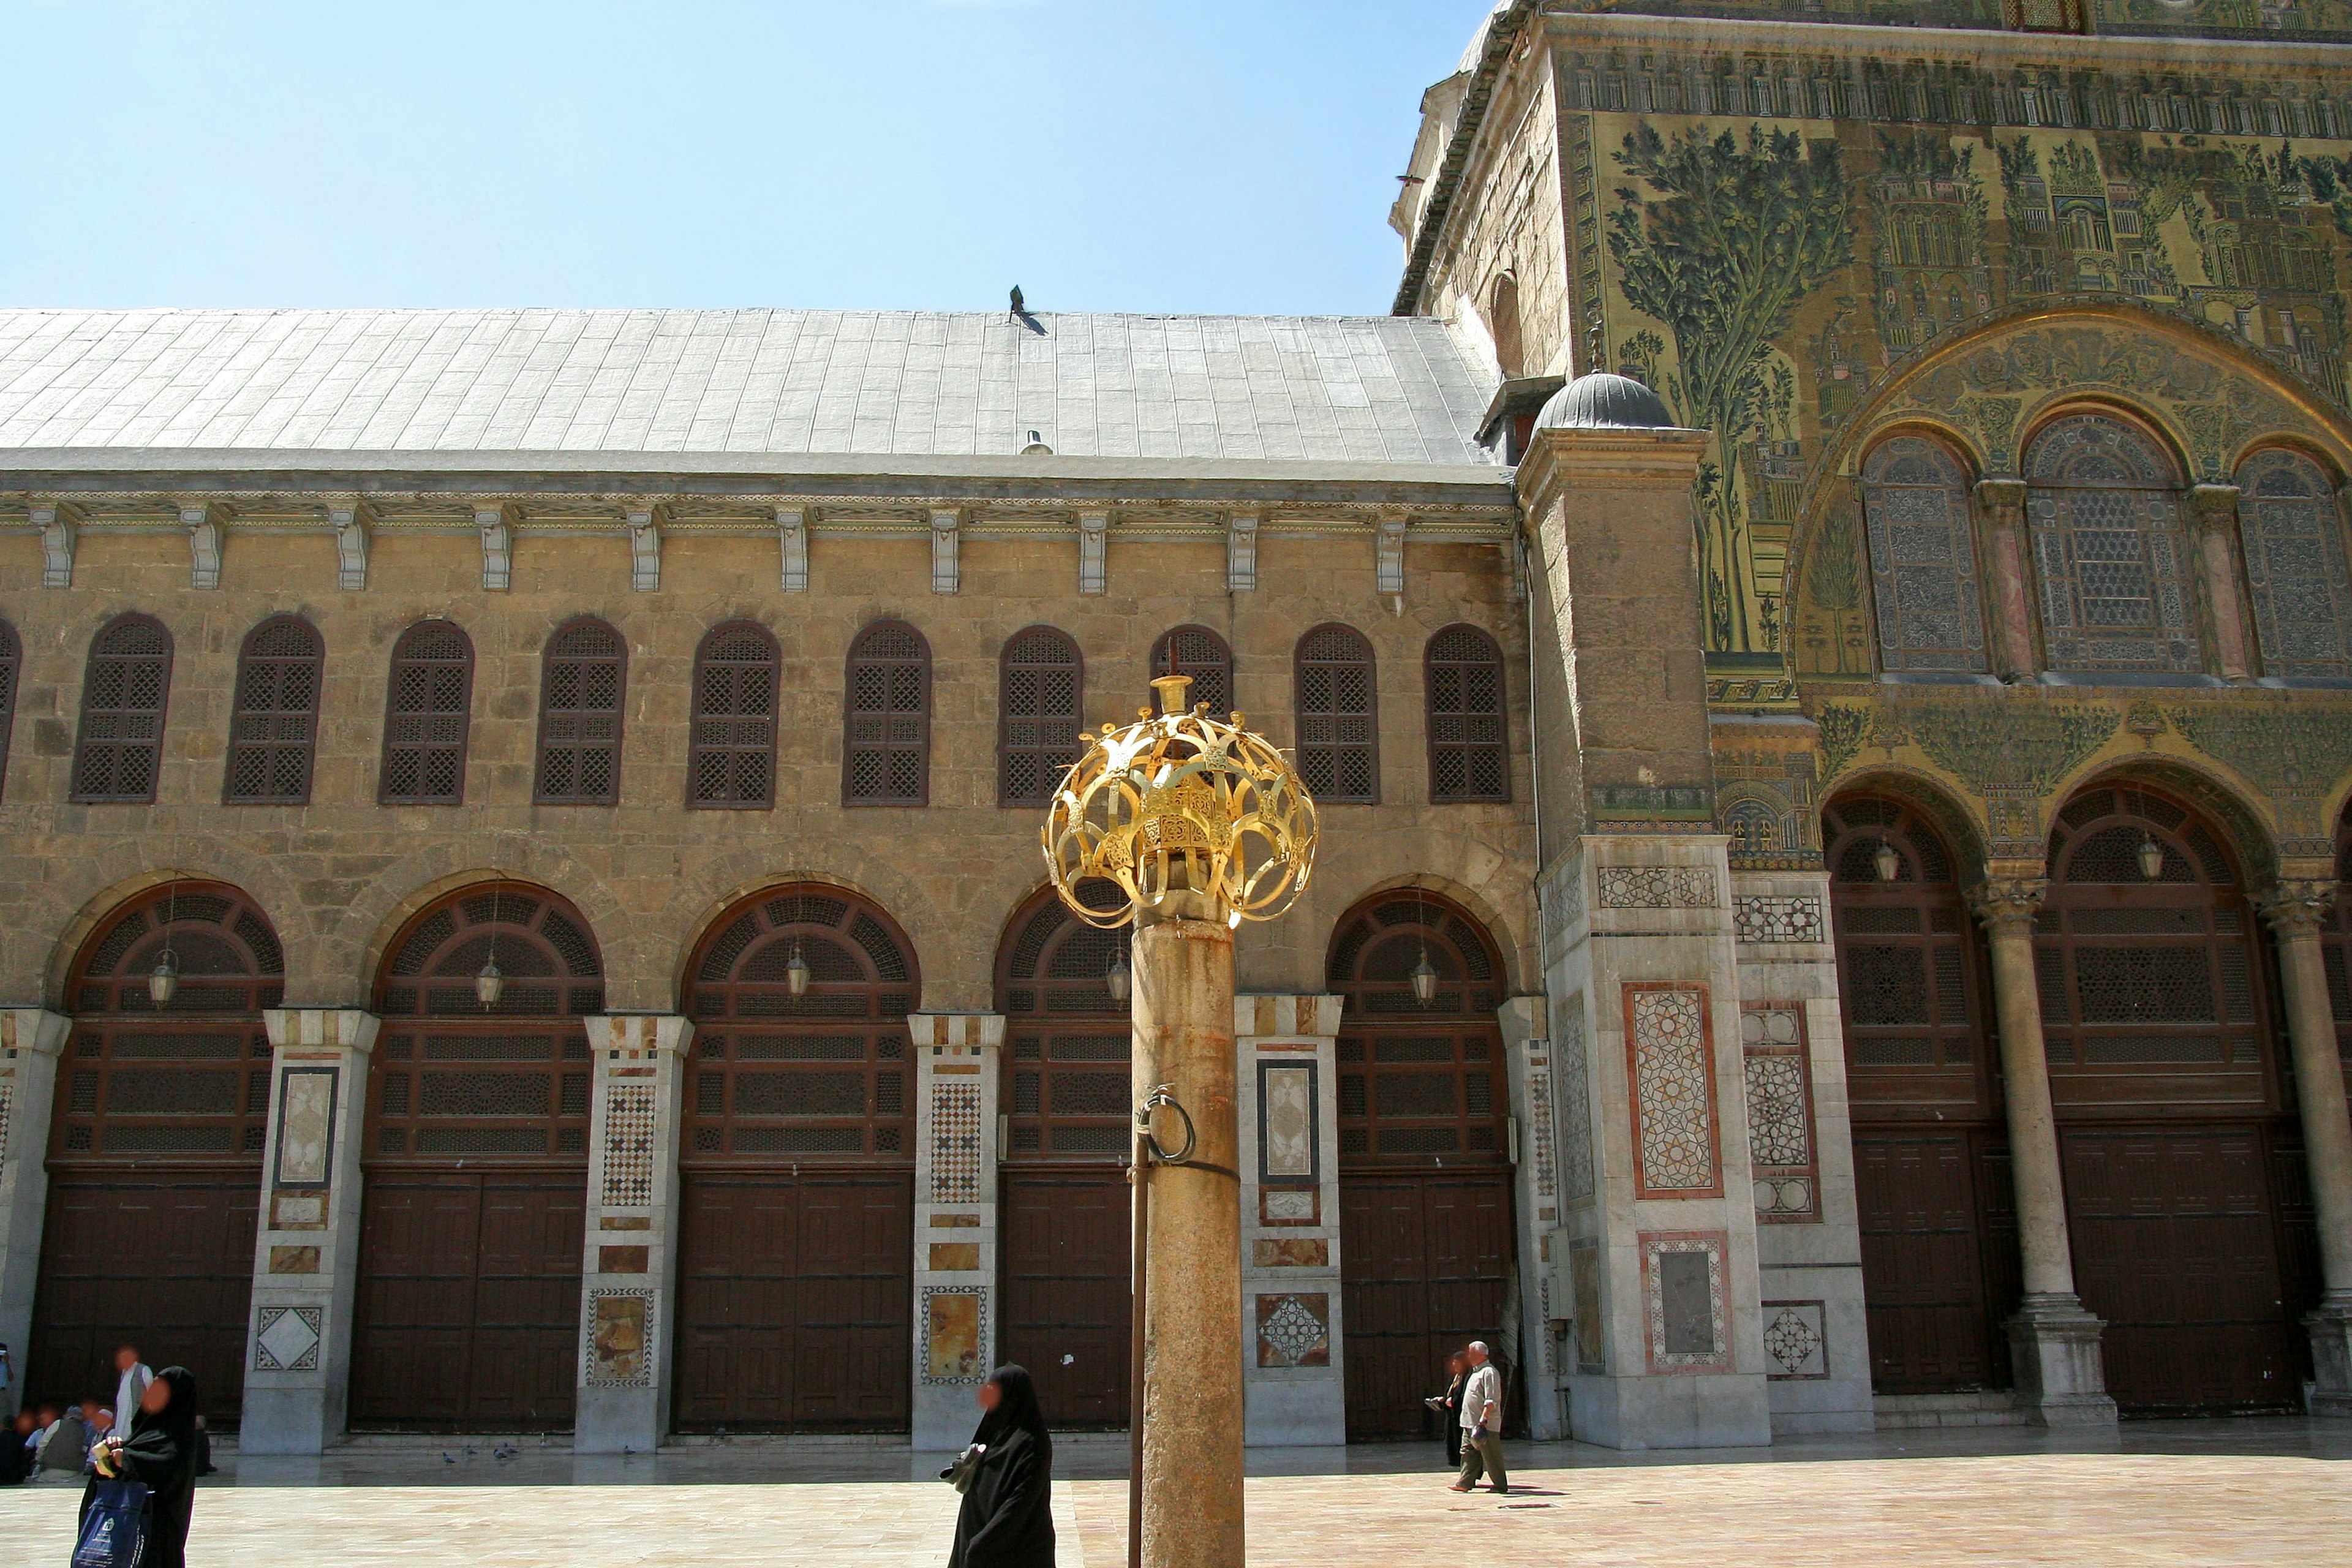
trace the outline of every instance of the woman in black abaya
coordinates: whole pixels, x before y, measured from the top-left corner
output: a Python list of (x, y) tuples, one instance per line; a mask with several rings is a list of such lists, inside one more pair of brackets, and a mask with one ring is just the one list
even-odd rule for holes
[(1050, 1513), (1051, 1442), (1029, 1373), (1017, 1364), (998, 1367), (979, 1393), (983, 1414), (971, 1443), (986, 1446), (964, 1493), (949, 1568), (1054, 1568), (1055, 1533)]
[[(146, 1542), (141, 1568), (184, 1568), (186, 1538), (190, 1528), (198, 1453), (194, 1379), (184, 1367), (167, 1367), (149, 1384), (125, 1437), (109, 1444), (114, 1450), (113, 1468), (120, 1479), (139, 1481), (149, 1489)], [(94, 1474), (84, 1494), (83, 1511), (86, 1515), (100, 1480)]]

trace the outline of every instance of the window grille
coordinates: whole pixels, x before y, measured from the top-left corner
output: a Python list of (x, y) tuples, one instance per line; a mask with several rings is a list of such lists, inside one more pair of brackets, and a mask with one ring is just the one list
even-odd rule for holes
[(462, 805), (468, 740), (473, 649), (465, 631), (447, 621), (430, 620), (408, 627), (395, 645), (390, 664), (379, 800), (385, 805)]
[(865, 628), (853, 644), (846, 666), (843, 798), (845, 806), (927, 805), (931, 696), (929, 649), (921, 635), (900, 622), (878, 622)]
[[(1187, 698), (1192, 704), (1206, 702), (1212, 714), (1223, 716), (1235, 706), (1232, 653), (1224, 639), (1214, 631), (1197, 626), (1183, 626), (1161, 634), (1153, 646), (1150, 666), (1152, 679), (1178, 673), (1192, 678)], [(1158, 702), (1149, 704), (1157, 711)]]
[(1989, 668), (1965, 469), (1952, 453), (1937, 441), (1919, 437), (1898, 437), (1880, 444), (1864, 462), (1862, 484), (1883, 667), (1889, 670), (1983, 672)]
[[(1953, 858), (1936, 831), (1909, 806), (1893, 799), (1846, 796), (1823, 813), (1849, 1062), (1856, 1070), (1927, 1072), (1920, 1093), (1929, 1100), (1969, 1100), (1985, 1092), (1978, 1079), (1987, 1057), (1979, 1042), (1985, 1036), (1981, 960), (1955, 875)], [(1882, 845), (1896, 854), (1895, 879), (1881, 879), (1877, 861)]]
[(2352, 674), (2352, 572), (2347, 572), (2343, 515), (2331, 486), (2316, 464), (2300, 453), (2274, 448), (2253, 454), (2237, 470), (2240, 525), (2265, 674), (2288, 677), (2341, 678)]
[(1376, 689), (1373, 650), (1367, 640), (1350, 627), (1328, 624), (1307, 632), (1296, 647), (1295, 668), (1297, 756), (1300, 773), (1309, 794), (1319, 803), (1377, 803), (1379, 799)]
[(71, 799), (77, 802), (152, 803), (155, 797), (173, 661), (173, 642), (165, 626), (151, 616), (132, 614), (116, 617), (92, 639), (85, 676)]
[(544, 655), (536, 801), (550, 804), (614, 805), (618, 803), (627, 648), (618, 631), (602, 620), (584, 618), (567, 623), (551, 637)]
[(1005, 644), (1000, 660), (999, 805), (1008, 806), (1045, 805), (1082, 748), (1083, 660), (1075, 641), (1054, 627), (1034, 626), (1017, 634)]
[(310, 795), (323, 656), (323, 642), (315, 628), (299, 616), (282, 616), (265, 620), (247, 636), (240, 651), (224, 788), (224, 804), (306, 804)]
[(1465, 625), (1442, 629), (1428, 640), (1425, 661), (1430, 792), (1433, 803), (1506, 802), (1510, 798), (1503, 660), (1499, 646), (1486, 632)]
[(714, 627), (703, 639), (697, 655), (689, 764), (690, 805), (698, 807), (764, 808), (773, 805), (780, 652), (773, 636), (757, 623), (736, 621)]
[(2113, 416), (2085, 414), (2061, 418), (2035, 437), (2027, 453), (2028, 510), (2048, 662), (2055, 669), (2200, 673), (2203, 668), (2180, 515), (2178, 480), (2171, 464), (2149, 437)]

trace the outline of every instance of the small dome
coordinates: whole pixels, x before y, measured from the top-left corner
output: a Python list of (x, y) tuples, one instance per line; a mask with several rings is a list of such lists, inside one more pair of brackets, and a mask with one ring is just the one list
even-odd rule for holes
[(1570, 382), (1549, 400), (1538, 416), (1536, 428), (1675, 428), (1675, 421), (1656, 394), (1642, 383), (1622, 375), (1596, 371)]

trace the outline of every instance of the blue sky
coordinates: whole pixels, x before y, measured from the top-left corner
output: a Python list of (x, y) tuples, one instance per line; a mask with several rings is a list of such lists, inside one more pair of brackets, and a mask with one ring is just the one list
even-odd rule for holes
[(565, 305), (996, 308), (1017, 280), (1036, 310), (1381, 313), (1393, 296), (1402, 250), (1384, 220), (1411, 147), (1421, 91), (1449, 72), (1490, 0), (1197, 0), (1129, 4), (1056, 0), (855, 0), (650, 5), (218, 0), (213, 5), (0, 0), (7, 108), (0, 160), (0, 304), (21, 306)]

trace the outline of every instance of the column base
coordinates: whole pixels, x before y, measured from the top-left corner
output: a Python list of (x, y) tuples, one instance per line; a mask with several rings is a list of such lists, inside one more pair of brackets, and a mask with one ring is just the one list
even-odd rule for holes
[(2311, 1338), (2315, 1377), (2307, 1411), (2313, 1416), (2352, 1420), (2352, 1291), (2330, 1292), (2318, 1306), (2302, 1321)]
[(1628, 1377), (1577, 1374), (1569, 1381), (1570, 1436), (1576, 1441), (1625, 1450), (1769, 1447), (1773, 1438), (1765, 1377), (1755, 1374), (1676, 1374)]
[(663, 1435), (659, 1396), (656, 1389), (584, 1387), (578, 1390), (572, 1450), (576, 1454), (651, 1454), (658, 1448)]
[(236, 1448), (241, 1455), (311, 1456), (323, 1453), (331, 1442), (341, 1438), (343, 1424), (340, 1410), (330, 1411), (330, 1391), (321, 1386), (257, 1387), (257, 1379), (249, 1376), (244, 1394)]
[(2033, 1424), (2054, 1427), (2114, 1426), (2118, 1419), (2116, 1404), (2105, 1388), (2101, 1336), (2105, 1323), (2083, 1307), (2077, 1296), (2067, 1294), (2029, 1295), (2006, 1325), (2011, 1347), (2018, 1405)]

